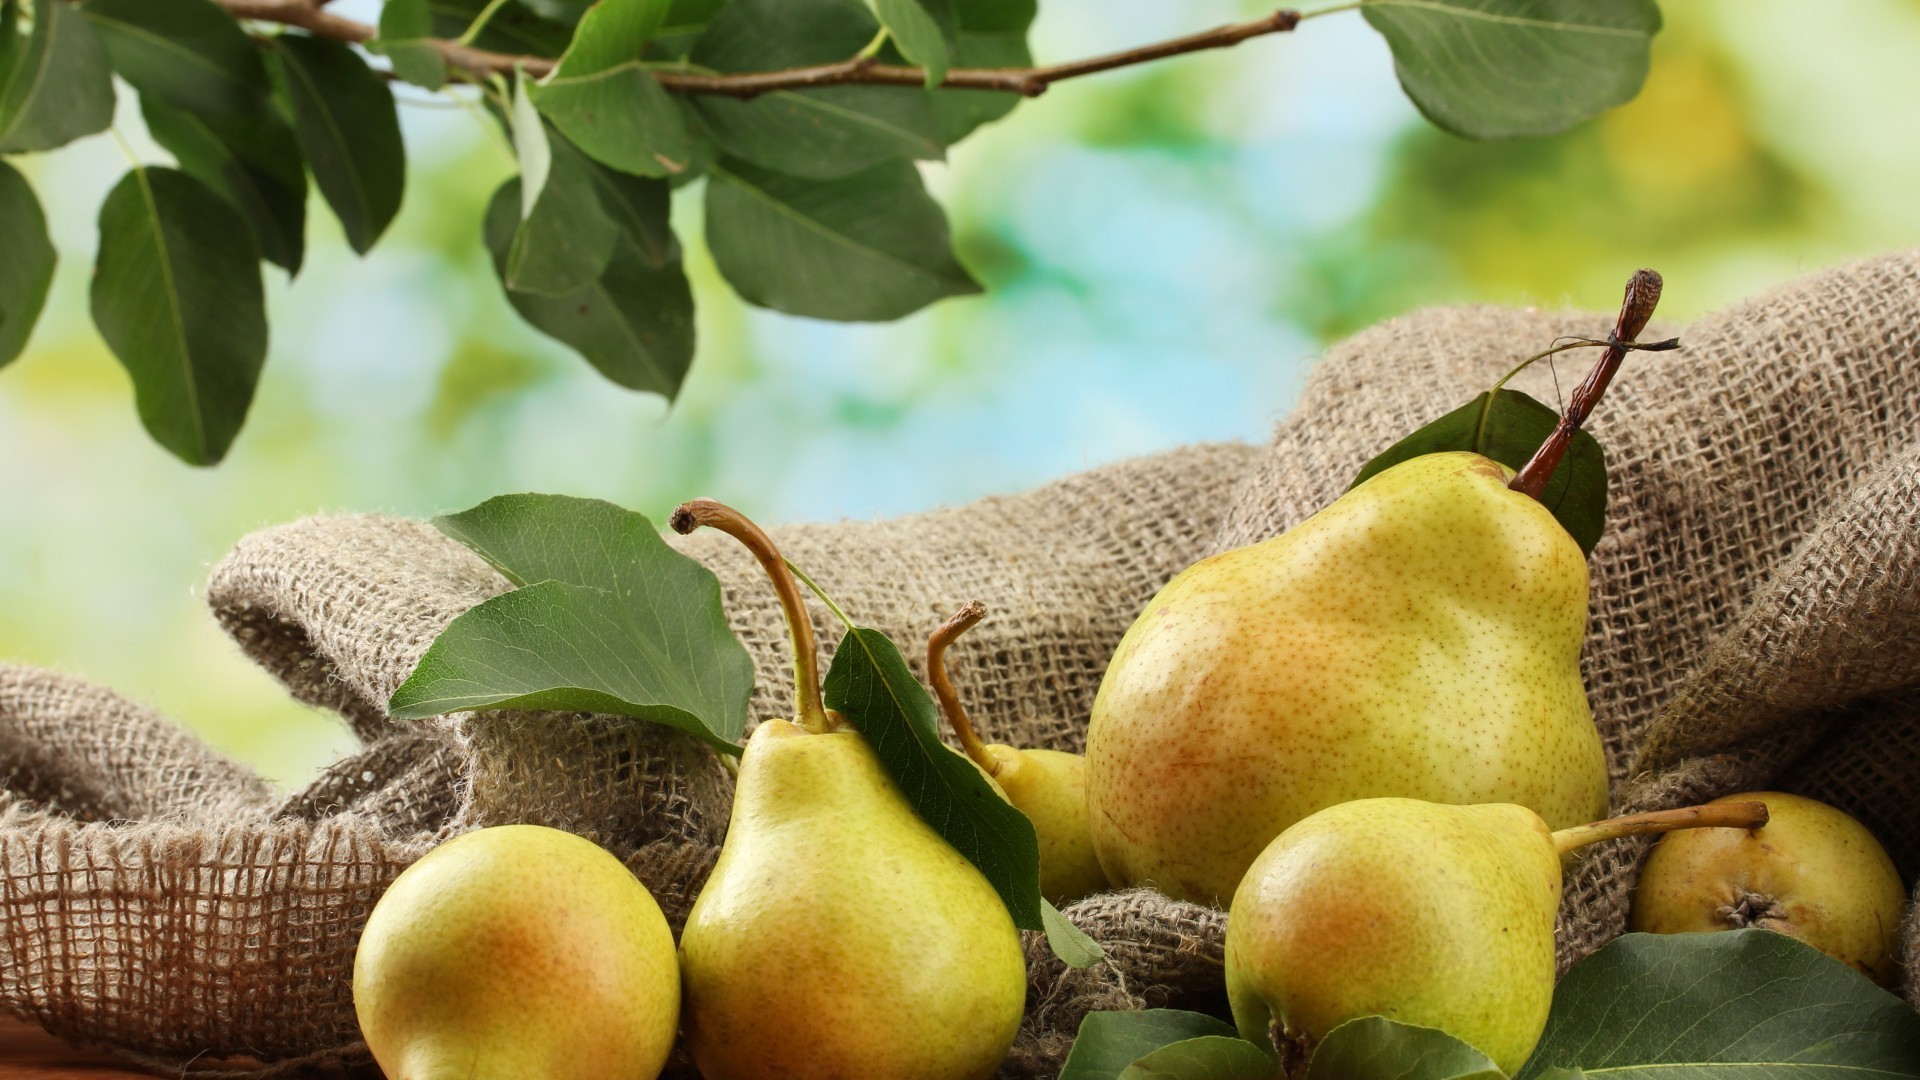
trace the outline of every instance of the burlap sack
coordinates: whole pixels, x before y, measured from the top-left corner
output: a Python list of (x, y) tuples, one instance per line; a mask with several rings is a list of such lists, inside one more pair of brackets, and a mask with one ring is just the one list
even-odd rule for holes
[[(343, 714), (368, 747), (287, 799), (147, 712), (53, 675), (0, 668), (0, 774), (12, 803), (0, 820), (0, 1005), (66, 1036), (177, 1062), (203, 1052), (352, 1065), (358, 1052), (346, 982), (359, 922), (392, 874), (436, 841), (480, 824), (533, 820), (585, 833), (625, 858), (679, 924), (723, 834), (730, 780), (709, 751), (667, 730), (590, 717), (466, 714), (418, 725), (386, 721), (381, 705), (446, 621), (507, 584), (462, 548), (423, 524), (364, 516), (313, 519), (247, 537), (214, 572), (208, 596), (223, 626), (299, 698)], [(1852, 810), (1884, 838), (1911, 879), (1920, 838), (1912, 781), (1920, 764), (1920, 598), (1914, 562), (1920, 555), (1920, 253), (1830, 271), (1682, 329), (1685, 353), (1634, 356), (1591, 426), (1607, 445), (1613, 481), (1608, 535), (1595, 554), (1588, 683), (1623, 810), (1662, 806), (1770, 783), (1806, 792)], [(1076, 750), (1108, 654), (1141, 606), (1172, 574), (1204, 555), (1277, 533), (1337, 496), (1365, 460), (1407, 431), (1478, 392), (1509, 365), (1561, 334), (1600, 334), (1612, 317), (1475, 308), (1424, 312), (1371, 329), (1329, 352), (1269, 447), (1201, 446), (1091, 471), (1022, 495), (889, 521), (775, 529), (776, 538), (859, 618), (913, 645), (965, 599), (985, 600), (994, 615), (949, 655), (955, 681), (988, 739)], [(1219, 1011), (1222, 913), (1138, 891), (1090, 898), (1066, 913), (1109, 949), (1107, 965), (1070, 972), (1030, 935), (1028, 1021), (1003, 1076), (1052, 1076), (1086, 1010), (1170, 1005)], [(746, 555), (721, 536), (675, 541), (721, 574), (730, 615), (761, 672), (753, 716), (786, 715), (791, 688), (777, 606)], [(1587, 860), (1570, 879), (1560, 946), (1568, 963), (1619, 931), (1642, 846), (1621, 842)], [(1552, 375), (1541, 369), (1521, 386), (1554, 401)], [(824, 641), (839, 634), (816, 612)]]

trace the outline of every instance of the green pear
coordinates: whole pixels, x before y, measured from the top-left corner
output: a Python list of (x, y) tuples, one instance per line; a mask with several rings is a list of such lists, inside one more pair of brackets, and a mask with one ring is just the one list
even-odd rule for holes
[(820, 702), (813, 635), (796, 584), (768, 538), (737, 513), (706, 499), (676, 510), (672, 525), (683, 533), (704, 524), (720, 528), (746, 543), (775, 581), (795, 644), (798, 720), (766, 720), (755, 730), (742, 755), (729, 831), (716, 866), (691, 911), (680, 942), (686, 1044), (705, 1080), (760, 1078), (990, 1078), (1010, 1048), (1023, 1014), (1026, 976), (1021, 938), (997, 892), (977, 869), (919, 817), (866, 740)]
[(1589, 594), (1585, 558), (1572, 537), (1537, 500), (1509, 487), (1510, 470), (1476, 453), (1450, 452), (1416, 457), (1384, 470), (1282, 536), (1208, 558), (1179, 574), (1154, 597), (1118, 645), (1093, 704), (1087, 748), (1092, 841), (1114, 885), (1150, 884), (1175, 897), (1216, 905), (1230, 897), (1253, 860), (1278, 833), (1322, 808), (1364, 797), (1395, 796), (1458, 804), (1509, 802), (1528, 807), (1556, 828), (1601, 816), (1608, 796), (1605, 757), (1586, 699), (1579, 664)]
[(1766, 807), (1744, 803), (1633, 816), (1555, 832), (1533, 810), (1513, 804), (1451, 805), (1401, 798), (1374, 798), (1342, 803), (1307, 816), (1277, 837), (1255, 859), (1232, 899), (1225, 942), (1226, 983), (1235, 1023), (1244, 1038), (1275, 1048), (1287, 1073), (1301, 1073), (1316, 1044), (1342, 1022), (1372, 1015), (1445, 1031), (1481, 1050), (1509, 1075), (1525, 1062), (1544, 1028), (1552, 998), (1555, 970), (1554, 926), (1561, 893), (1561, 855), (1593, 841), (1679, 828), (1744, 828), (1766, 820)]
[(946, 671), (943, 658), (947, 646), (986, 616), (985, 606), (976, 601), (964, 607), (928, 638), (928, 675), (945, 716), (968, 757), (1003, 797), (1028, 817), (1037, 834), (1041, 894), (1059, 908), (1106, 888), (1108, 883), (1092, 843), (1086, 795), (1086, 758), (1069, 752), (984, 743), (976, 733)]
[(1899, 931), (1907, 897), (1891, 857), (1863, 825), (1839, 809), (1808, 798), (1775, 791), (1732, 795), (1716, 802), (1760, 801), (1770, 809), (1767, 826), (1751, 832), (1716, 830), (1680, 833), (1661, 839), (1643, 866), (1634, 894), (1629, 927), (1639, 932), (1670, 933), (1725, 930), (1751, 926), (1771, 929), (1796, 937), (1846, 963), (1889, 989), (1898, 984)]
[(579, 836), (534, 825), (506, 825), (466, 833), (435, 848), (400, 874), (370, 913), (355, 954), (352, 997), (363, 1037), (384, 1074), (393, 1080), (649, 1080), (659, 1074), (672, 1048), (680, 1006), (680, 980), (671, 932), (655, 900), (612, 854)]

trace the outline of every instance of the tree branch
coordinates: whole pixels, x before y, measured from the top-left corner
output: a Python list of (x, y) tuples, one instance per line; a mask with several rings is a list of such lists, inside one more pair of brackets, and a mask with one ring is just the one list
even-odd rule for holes
[[(1302, 17), (1297, 11), (1282, 9), (1263, 17), (1136, 48), (1061, 64), (1015, 68), (952, 68), (939, 85), (944, 88), (989, 90), (1036, 97), (1055, 82), (1197, 51), (1233, 46), (1254, 37), (1294, 30)], [(775, 91), (848, 84), (923, 87), (926, 74), (918, 67), (874, 63), (870, 58), (857, 57), (835, 63), (763, 72), (709, 74), (654, 69), (651, 73), (669, 92), (749, 98)], [(216, 0), (235, 18), (290, 25), (321, 37), (349, 43), (363, 43), (377, 36), (374, 27), (328, 13), (319, 6), (326, 0)], [(442, 38), (428, 41), (452, 68), (480, 77), (521, 69), (538, 78), (551, 72), (556, 61), (543, 57), (505, 54), (466, 46)]]

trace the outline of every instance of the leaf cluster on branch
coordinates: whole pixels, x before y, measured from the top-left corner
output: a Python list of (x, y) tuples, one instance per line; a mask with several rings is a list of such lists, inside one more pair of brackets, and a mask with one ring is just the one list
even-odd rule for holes
[[(135, 163), (104, 200), (90, 306), (99, 331), (132, 378), (140, 418), (158, 443), (193, 465), (224, 457), (247, 416), (269, 341), (260, 263), (299, 273), (311, 181), (359, 254), (371, 250), (400, 209), (407, 170), (392, 84), (402, 82), (473, 101), (510, 136), (520, 173), (496, 192), (478, 229), (515, 312), (622, 386), (675, 397), (694, 358), (693, 297), (668, 215), (674, 193), (703, 181), (706, 242), (724, 279), (750, 303), (799, 316), (885, 322), (981, 287), (953, 252), (946, 215), (925, 189), (917, 162), (941, 160), (953, 144), (1058, 81), (1286, 32), (1314, 16), (1356, 10), (1389, 44), (1403, 88), (1429, 120), (1463, 137), (1492, 138), (1553, 133), (1634, 96), (1661, 19), (1654, 0), (1358, 0), (1302, 14), (1289, 11), (1103, 56), (1036, 67), (1026, 41), (1038, 0), (385, 0), (377, 27), (336, 15), (316, 0), (0, 0), (0, 154), (50, 151), (112, 125), (117, 78), (137, 94), (146, 127), (173, 164)], [(44, 302), (56, 257), (37, 198), (20, 171), (0, 160), (0, 366), (19, 355)]]

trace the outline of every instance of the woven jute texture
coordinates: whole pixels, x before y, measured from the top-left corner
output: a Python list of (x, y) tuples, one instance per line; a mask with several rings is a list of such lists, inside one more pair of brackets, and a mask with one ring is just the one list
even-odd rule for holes
[[(0, 667), (0, 942), (0, 1006), (75, 1040), (118, 1047), (160, 1062), (238, 1053), (309, 1067), (363, 1067), (347, 992), (353, 945), (368, 909), (394, 874), (440, 839), (483, 825), (525, 820), (570, 829), (609, 847), (647, 883), (677, 928), (722, 842), (732, 781), (711, 751), (679, 733), (604, 717), (489, 712), (416, 723), (388, 720), (382, 706), (437, 633), (462, 610), (509, 587), (490, 567), (426, 524), (369, 515), (314, 518), (247, 536), (213, 572), (207, 598), (234, 640), (301, 700), (340, 714), (366, 745), (299, 793), (279, 793), (146, 710), (59, 675)], [(1662, 808), (1763, 786), (1802, 791), (1853, 812), (1881, 837), (1910, 881), (1920, 865), (1920, 265), (1917, 252), (1825, 271), (1687, 326), (1655, 325), (1643, 337), (1679, 334), (1684, 352), (1632, 355), (1591, 425), (1607, 448), (1611, 482), (1608, 533), (1592, 556), (1592, 621), (1584, 671), (1621, 811)], [(1379, 325), (1328, 351), (1268, 446), (1203, 445), (1088, 471), (1023, 494), (887, 521), (773, 528), (775, 539), (856, 617), (894, 637), (907, 653), (963, 601), (984, 600), (992, 615), (947, 655), (954, 682), (988, 740), (1077, 751), (1107, 656), (1141, 607), (1173, 574), (1203, 556), (1278, 534), (1337, 497), (1367, 460), (1410, 430), (1476, 395), (1515, 362), (1563, 335), (1603, 334), (1612, 315), (1482, 308), (1432, 309)], [(1220, 1012), (1223, 913), (1135, 890), (1091, 897), (1064, 912), (1108, 950), (1105, 965), (1070, 971), (1030, 934), (1028, 1018), (1002, 1076), (1051, 1077), (1088, 1010), (1169, 1006)], [(752, 719), (789, 714), (792, 676), (776, 601), (747, 555), (724, 536), (672, 538), (721, 576), (729, 615), (760, 671)], [(1644, 844), (1621, 842), (1596, 849), (1569, 875), (1560, 956), (1568, 964), (1621, 932)], [(1559, 400), (1553, 371), (1542, 363), (1516, 384), (1550, 403)], [(1560, 387), (1570, 387), (1585, 364), (1563, 359)], [(816, 610), (822, 641), (840, 636)]]

